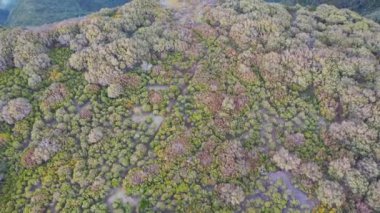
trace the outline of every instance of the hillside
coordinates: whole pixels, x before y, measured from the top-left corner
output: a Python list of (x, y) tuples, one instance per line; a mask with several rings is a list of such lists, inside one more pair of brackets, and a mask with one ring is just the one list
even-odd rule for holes
[(40, 27), (24, 29), (4, 29), (0, 31), (0, 212), (235, 212), (380, 212), (380, 206), (380, 25), (352, 11), (322, 4), (315, 8), (292, 7), (255, 0), (162, 1), (148, 0), (134, 0), (116, 9), (105, 9), (86, 17)]

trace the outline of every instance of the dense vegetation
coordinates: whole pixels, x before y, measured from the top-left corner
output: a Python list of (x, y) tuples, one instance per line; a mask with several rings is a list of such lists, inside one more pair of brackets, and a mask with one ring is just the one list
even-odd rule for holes
[(321, 4), (328, 4), (333, 5), (339, 8), (347, 8), (355, 11), (361, 14), (378, 22), (380, 22), (380, 1), (378, 0), (268, 0), (266, 1), (273, 2), (278, 2), (290, 5), (300, 4), (315, 7)]
[(161, 6), (156, 0), (136, 0), (116, 9), (106, 9), (81, 20), (38, 30), (9, 29), (0, 31), (0, 202), (1, 212), (172, 212), (380, 212), (380, 101), (380, 25), (351, 11), (324, 5), (309, 9), (300, 6), (286, 7), (279, 4), (269, 4), (259, 0), (230, 0), (186, 5), (182, 8), (171, 9)]

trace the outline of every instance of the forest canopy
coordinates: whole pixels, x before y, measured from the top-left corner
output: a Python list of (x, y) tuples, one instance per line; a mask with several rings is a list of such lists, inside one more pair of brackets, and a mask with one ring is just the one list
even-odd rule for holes
[(2, 212), (253, 212), (380, 212), (380, 25), (350, 10), (323, 4), (316, 7), (288, 6), (256, 0), (194, 1), (173, 6), (153, 0), (134, 0), (115, 9), (105, 9), (80, 19), (34, 28), (9, 28), (0, 30), (0, 204)]

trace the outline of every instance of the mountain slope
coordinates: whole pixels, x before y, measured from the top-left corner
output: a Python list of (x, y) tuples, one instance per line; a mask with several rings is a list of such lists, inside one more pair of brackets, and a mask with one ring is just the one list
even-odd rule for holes
[(135, 0), (117, 9), (107, 9), (83, 18), (37, 28), (3, 30), (0, 34), (0, 203), (4, 212), (137, 212), (297, 212), (375, 212), (380, 210), (379, 202), (380, 150), (379, 140), (380, 118), (380, 75), (379, 71), (380, 43), (380, 25), (351, 11), (324, 5), (312, 9), (271, 4), (258, 0), (237, 0), (169, 2), (164, 6), (153, 0)]

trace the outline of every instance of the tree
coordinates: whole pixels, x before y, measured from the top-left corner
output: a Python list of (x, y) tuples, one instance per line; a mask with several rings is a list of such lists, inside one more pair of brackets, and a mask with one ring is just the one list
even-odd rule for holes
[(23, 98), (17, 98), (9, 101), (2, 109), (2, 118), (9, 124), (13, 124), (17, 121), (21, 120), (31, 113), (32, 109), (32, 106), (27, 99)]
[(338, 208), (342, 206), (345, 200), (345, 196), (344, 192), (343, 187), (338, 184), (338, 183), (327, 180), (324, 180), (319, 183), (319, 187), (317, 190), (318, 199), (322, 202), (330, 207), (334, 207)]

